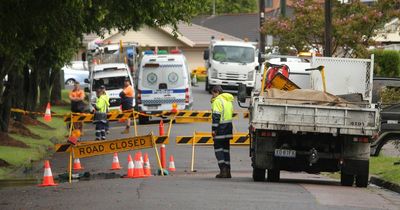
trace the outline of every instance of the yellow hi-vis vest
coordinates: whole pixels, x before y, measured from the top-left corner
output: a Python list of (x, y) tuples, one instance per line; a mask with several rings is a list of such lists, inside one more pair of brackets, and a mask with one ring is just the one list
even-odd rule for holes
[(219, 95), (214, 99), (213, 98), (212, 107), (212, 113), (219, 114), (221, 115), (219, 124), (227, 123), (232, 122), (233, 114), (233, 103), (232, 103), (234, 99), (233, 95), (232, 95), (228, 93), (223, 93)]

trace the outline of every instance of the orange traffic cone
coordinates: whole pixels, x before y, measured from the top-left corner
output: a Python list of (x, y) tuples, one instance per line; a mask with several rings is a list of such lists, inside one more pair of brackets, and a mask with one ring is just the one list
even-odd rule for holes
[(159, 134), (160, 136), (164, 136), (164, 125), (163, 120), (160, 120), (159, 127)]
[(43, 187), (46, 186), (56, 186), (59, 184), (54, 183), (54, 181), (51, 170), (49, 161), (47, 160), (45, 160), (44, 167), (44, 173), (43, 180), (42, 184), (38, 185), (39, 186)]
[(144, 172), (142, 162), (141, 164), (139, 153), (136, 153), (135, 157), (134, 170), (133, 178), (143, 178), (144, 176)]
[(46, 109), (44, 116), (44, 121), (49, 122), (52, 120), (51, 113), (51, 107), (50, 103), (48, 103)]
[(172, 172), (175, 172), (176, 170), (175, 166), (174, 159), (173, 155), (170, 156), (169, 169), (168, 170)]
[(135, 178), (133, 177), (134, 173), (134, 164), (131, 156), (129, 153), (128, 158), (128, 168), (127, 175), (123, 178)]
[(123, 168), (121, 167), (120, 166), (118, 156), (118, 154), (116, 153), (114, 153), (112, 165), (112, 168), (109, 170), (119, 170)]
[(151, 168), (149, 160), (148, 155), (146, 152), (144, 155), (144, 176), (148, 177), (151, 176)]
[(81, 165), (79, 158), (78, 158), (74, 159), (73, 171), (74, 170), (80, 170), (84, 169)]

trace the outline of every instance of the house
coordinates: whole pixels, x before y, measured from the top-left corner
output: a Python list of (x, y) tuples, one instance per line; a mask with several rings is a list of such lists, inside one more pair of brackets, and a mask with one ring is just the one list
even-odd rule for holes
[(377, 34), (373, 39), (379, 46), (379, 48), (394, 50), (400, 50), (400, 19), (396, 18), (384, 25), (383, 29), (379, 30)]
[[(187, 59), (190, 70), (194, 69), (200, 66), (204, 66), (203, 53), (208, 46), (212, 37), (219, 39), (223, 38), (224, 40), (241, 41), (242, 39), (208, 28), (203, 27), (195, 24), (179, 23), (177, 26), (178, 29), (175, 35), (173, 28), (169, 26), (167, 26), (156, 28), (145, 26), (138, 31), (116, 32), (102, 39), (104, 43), (111, 42), (109, 43), (130, 42), (134, 42), (138, 43), (141, 50), (153, 49), (151, 50), (159, 49), (168, 50), (179, 48), (183, 53)], [(98, 37), (92, 40), (99, 39)]]

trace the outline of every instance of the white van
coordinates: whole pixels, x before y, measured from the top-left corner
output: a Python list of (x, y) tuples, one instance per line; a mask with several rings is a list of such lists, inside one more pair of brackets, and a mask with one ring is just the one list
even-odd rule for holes
[[(137, 110), (144, 113), (151, 114), (159, 113), (162, 111), (171, 111), (173, 107), (173, 103), (177, 105), (177, 110), (187, 110), (192, 108), (193, 100), (191, 86), (191, 81), (187, 63), (185, 56), (181, 54), (178, 50), (174, 50), (171, 54), (160, 54), (154, 55), (152, 51), (146, 51), (142, 57), (136, 77), (136, 90)], [(139, 123), (143, 123), (149, 120), (149, 117), (139, 116)]]
[[(95, 91), (102, 85), (105, 85), (107, 95), (110, 97), (110, 110), (116, 110), (120, 109), (121, 101), (119, 94), (123, 90), (125, 78), (129, 78), (133, 88), (134, 86), (133, 80), (127, 65), (122, 63), (111, 63), (109, 64), (104, 64), (96, 65), (93, 71), (93, 75), (91, 75), (91, 83), (90, 87), (91, 95), (91, 103), (95, 103), (96, 99), (96, 95)], [(133, 98), (133, 109), (135, 105), (135, 98)]]

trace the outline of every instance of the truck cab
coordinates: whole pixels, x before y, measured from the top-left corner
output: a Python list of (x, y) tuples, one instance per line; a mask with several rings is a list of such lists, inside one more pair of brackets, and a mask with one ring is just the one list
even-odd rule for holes
[(227, 41), (218, 41), (212, 40), (208, 49), (205, 50), (204, 54), (204, 58), (207, 69), (207, 73), (205, 90), (210, 92), (213, 86), (219, 85), (226, 90), (234, 90), (238, 88), (239, 84), (245, 84), (249, 93), (254, 88), (255, 84), (256, 69), (258, 65), (257, 58), (256, 48), (251, 42)]

